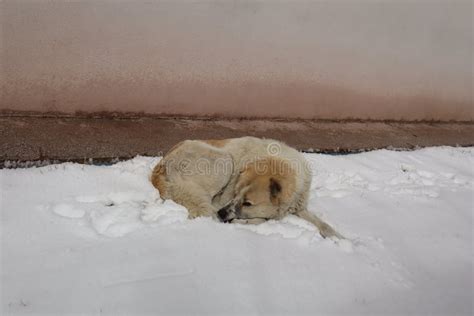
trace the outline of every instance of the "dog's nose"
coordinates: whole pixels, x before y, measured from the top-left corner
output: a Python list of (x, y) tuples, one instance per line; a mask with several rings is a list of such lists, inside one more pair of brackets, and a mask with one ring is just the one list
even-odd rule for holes
[(225, 208), (220, 209), (217, 213), (219, 218), (223, 221), (227, 218), (228, 214), (228, 210)]

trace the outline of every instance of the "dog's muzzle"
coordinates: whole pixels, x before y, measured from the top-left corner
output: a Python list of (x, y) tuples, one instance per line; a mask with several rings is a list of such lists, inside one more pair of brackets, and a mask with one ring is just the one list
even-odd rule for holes
[(236, 217), (235, 212), (235, 211), (231, 205), (227, 205), (219, 210), (217, 213), (219, 219), (223, 222), (229, 222)]

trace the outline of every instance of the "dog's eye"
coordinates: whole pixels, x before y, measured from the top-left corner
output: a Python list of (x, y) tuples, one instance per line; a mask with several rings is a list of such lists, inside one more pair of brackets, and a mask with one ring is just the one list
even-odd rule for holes
[(251, 206), (252, 206), (252, 203), (248, 201), (245, 201), (241, 204), (244, 206), (248, 206), (246, 207)]

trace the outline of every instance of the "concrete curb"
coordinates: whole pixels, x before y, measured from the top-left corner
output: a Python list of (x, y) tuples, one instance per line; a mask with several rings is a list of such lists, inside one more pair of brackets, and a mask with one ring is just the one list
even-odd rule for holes
[(206, 120), (179, 118), (150, 118), (116, 119), (104, 118), (2, 117), (0, 121), (0, 167), (15, 166), (7, 161), (19, 162), (52, 160), (59, 161), (75, 161), (88, 162), (90, 158), (100, 162), (110, 162), (117, 159), (127, 159), (137, 155), (156, 156), (161, 155), (178, 142), (185, 139), (218, 139), (236, 137), (247, 135), (281, 140), (302, 151), (333, 153), (349, 153), (383, 148), (412, 149), (419, 147), (447, 145), (452, 146), (474, 146), (474, 123), (468, 123), (350, 122), (254, 120)]

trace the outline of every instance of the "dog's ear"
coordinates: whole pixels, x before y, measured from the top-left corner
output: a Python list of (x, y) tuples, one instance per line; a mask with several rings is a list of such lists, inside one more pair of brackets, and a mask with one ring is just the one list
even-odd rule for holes
[(270, 187), (269, 185), (270, 193), (270, 197), (272, 202), (275, 203), (278, 201), (278, 197), (282, 190), (281, 184), (276, 180), (274, 178), (270, 178)]

